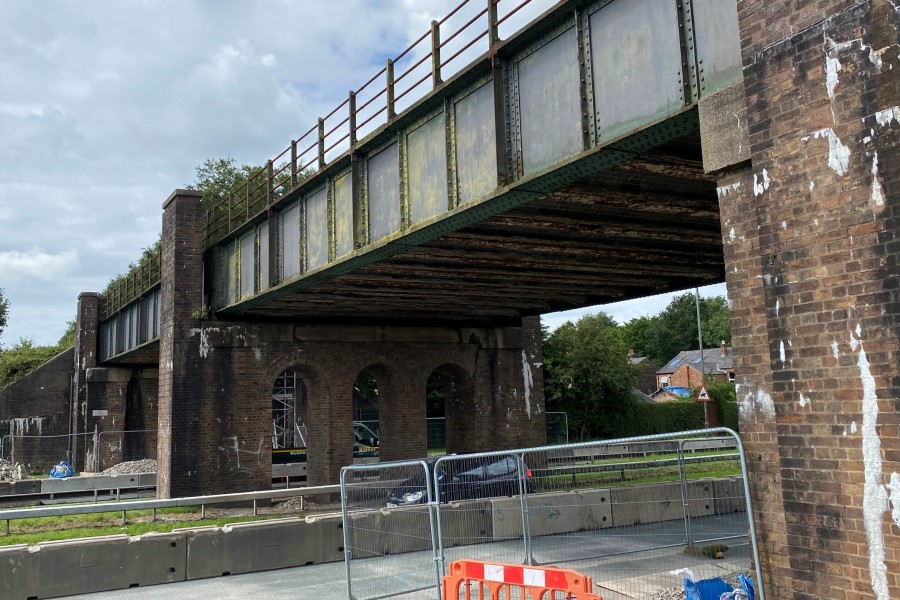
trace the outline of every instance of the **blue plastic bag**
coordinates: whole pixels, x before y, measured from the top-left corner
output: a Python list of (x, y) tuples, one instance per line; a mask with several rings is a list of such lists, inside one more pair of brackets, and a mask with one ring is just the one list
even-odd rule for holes
[(67, 461), (63, 460), (49, 470), (49, 477), (54, 478), (65, 478), (74, 476), (74, 472), (70, 464)]
[(685, 592), (687, 600), (719, 600), (721, 594), (733, 591), (733, 587), (721, 578), (715, 578), (696, 581), (685, 578), (684, 583)]
[(747, 595), (750, 600), (755, 600), (755, 592), (754, 583), (752, 579), (744, 574), (740, 574), (738, 578), (742, 589)]

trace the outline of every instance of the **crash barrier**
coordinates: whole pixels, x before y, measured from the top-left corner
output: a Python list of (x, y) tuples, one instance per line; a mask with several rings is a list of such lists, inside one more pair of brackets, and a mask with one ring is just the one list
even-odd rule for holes
[(184, 534), (187, 545), (185, 578), (189, 580), (340, 561), (343, 559), (343, 537), (340, 516), (334, 515), (323, 518), (316, 517), (278, 519), (199, 528), (179, 529), (173, 531)]
[[(154, 521), (157, 509), (196, 506), (201, 506), (201, 519), (205, 518), (205, 507), (223, 504), (252, 503), (254, 516), (258, 514), (258, 503), (274, 500), (297, 497), (301, 498), (336, 494), (341, 490), (339, 485), (323, 486), (201, 496), (154, 500), (132, 500), (113, 503), (95, 504), (61, 505), (0, 510), (0, 521), (6, 521), (6, 535), (10, 534), (10, 521), (20, 519), (115, 512), (122, 514), (122, 524), (126, 524), (128, 511), (150, 510)], [(58, 480), (62, 483), (70, 480)], [(136, 476), (121, 476), (127, 478)]]
[(92, 495), (94, 502), (111, 499), (119, 500), (124, 493), (131, 493), (155, 489), (156, 473), (142, 473), (144, 474), (120, 475), (83, 476), (58, 479), (54, 478), (44, 479), (32, 479), (0, 482), (0, 500), (5, 496), (27, 497), (32, 496), (45, 496), (52, 500), (59, 495), (81, 494)]
[(555, 568), (525, 567), (518, 565), (500, 564), (469, 560), (460, 560), (449, 564), (449, 574), (442, 578), (442, 600), (476, 599), (495, 600), (502, 598), (527, 598), (531, 600), (541, 600), (545, 598), (560, 598), (584, 600), (602, 600), (600, 595), (592, 593), (592, 579), (575, 571)]
[(121, 535), (43, 543), (34, 546), (19, 545), (0, 547), (0, 598), (7, 600), (43, 599), (235, 574), (339, 561), (343, 558), (341, 520), (338, 515), (326, 518), (286, 519), (241, 523), (233, 525), (177, 529), (170, 533), (149, 533), (136, 537)]
[(43, 542), (36, 546), (21, 545), (0, 547), (0, 597), (10, 600), (42, 599), (185, 580), (186, 554), (185, 537), (183, 533), (160, 534), (145, 534), (139, 537), (119, 535), (67, 541)]
[[(742, 445), (734, 431), (722, 428), (607, 441), (444, 457), (425, 462), (432, 479), (431, 510), (426, 496), (397, 503), (398, 489), (415, 487), (409, 478), (389, 474), (394, 463), (375, 464), (363, 474), (350, 467), (342, 478), (342, 495), (368, 500), (345, 517), (345, 528), (364, 529), (371, 538), (397, 539), (409, 530), (407, 521), (418, 515), (418, 533), (404, 545), (391, 546), (391, 551), (426, 551), (444, 569), (450, 561), (474, 558), (498, 563), (570, 566), (586, 571), (602, 588), (637, 597), (656, 593), (662, 587), (678, 585), (679, 581), (668, 572), (689, 566), (703, 578), (726, 571), (748, 571), (752, 559), (759, 565)], [(392, 580), (393, 589), (378, 589), (378, 596), (398, 596), (411, 592), (412, 581)], [(387, 578), (391, 570), (384, 566), (366, 573), (365, 585), (375, 589), (377, 576)], [(433, 540), (427, 539), (426, 519), (433, 510), (437, 531)], [(362, 571), (348, 568), (348, 585), (354, 586)], [(361, 557), (348, 545), (347, 565)], [(380, 553), (386, 561), (389, 554), (387, 545)]]

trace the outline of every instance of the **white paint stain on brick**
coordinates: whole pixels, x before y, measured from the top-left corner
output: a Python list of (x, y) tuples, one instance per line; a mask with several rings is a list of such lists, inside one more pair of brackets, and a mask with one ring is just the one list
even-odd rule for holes
[(729, 241), (734, 241), (736, 236), (734, 228), (731, 228), (728, 235)]
[(531, 405), (530, 398), (533, 385), (533, 378), (530, 365), (524, 349), (522, 353), (523, 377), (524, 381), (524, 387), (525, 409), (529, 419), (531, 418)]
[(876, 123), (882, 127), (889, 126), (893, 120), (900, 124), (900, 106), (895, 106), (875, 113)]
[(833, 357), (837, 360), (839, 357), (839, 349), (837, 341), (833, 341), (832, 345), (831, 345)]
[(740, 182), (736, 182), (725, 186), (717, 187), (717, 195), (719, 199), (725, 198), (730, 192), (735, 191), (740, 188)]
[(780, 309), (780, 299), (776, 299), (775, 309), (776, 317), (779, 315)]
[(810, 404), (810, 399), (804, 396), (804, 395), (801, 391), (799, 394), (799, 403), (800, 407), (804, 407), (808, 404)]
[(784, 365), (784, 364), (786, 360), (785, 349), (785, 345), (783, 339), (781, 342), (780, 340), (779, 354), (782, 365)]
[[(870, 580), (873, 590), (879, 600), (890, 600), (885, 559), (884, 535), (882, 527), (883, 515), (887, 508), (887, 491), (882, 481), (881, 441), (877, 431), (878, 405), (875, 379), (872, 374), (864, 347), (858, 342), (859, 351), (857, 363), (863, 388), (862, 407), (862, 449), (864, 464), (863, 517), (868, 545)], [(856, 332), (859, 337), (861, 331), (861, 327), (857, 325)]]
[(855, 435), (858, 431), (858, 429), (856, 421), (854, 420), (855, 421), (851, 421), (850, 429), (850, 433)]
[(826, 78), (826, 88), (829, 98), (833, 98), (835, 90), (839, 82), (838, 73), (841, 69), (841, 64), (838, 59), (826, 56), (825, 68)]
[(840, 176), (842, 176), (848, 171), (850, 151), (848, 147), (843, 145), (841, 141), (831, 128), (826, 128), (815, 131), (813, 135), (816, 139), (823, 138), (827, 138), (829, 145), (829, 151), (828, 166)]
[(873, 154), (872, 169), (872, 184), (871, 199), (876, 208), (884, 206), (884, 195), (883, 190), (878, 173), (878, 154), (876, 150)]
[[(751, 417), (757, 412), (766, 416), (774, 416), (775, 412), (774, 408), (774, 404), (770, 394), (763, 389), (746, 382), (736, 385), (736, 393), (738, 400), (738, 410), (741, 419), (746, 419)], [(738, 393), (745, 389), (747, 389), (746, 393)]]
[(893, 520), (898, 527), (900, 527), (900, 474), (894, 472), (891, 476), (890, 482), (888, 485), (889, 495), (892, 508), (891, 515)]
[(207, 332), (205, 329), (201, 328), (199, 332), (200, 336), (200, 343), (199, 350), (201, 358), (207, 358), (210, 348), (208, 343)]
[(761, 176), (761, 181), (759, 181), (756, 173), (754, 173), (754, 195), (757, 196), (761, 195), (764, 191), (768, 190), (771, 181), (768, 175), (767, 169), (763, 168)]

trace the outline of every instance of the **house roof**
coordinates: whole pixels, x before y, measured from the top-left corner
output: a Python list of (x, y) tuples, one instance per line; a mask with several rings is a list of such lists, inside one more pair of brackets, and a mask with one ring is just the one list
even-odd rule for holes
[(629, 357), (630, 364), (633, 365), (637, 365), (642, 364), (649, 360), (648, 357), (644, 357), (632, 356), (634, 357)]
[[(703, 365), (705, 374), (715, 374), (719, 372), (734, 370), (734, 365), (733, 353), (731, 347), (726, 347), (726, 353), (723, 355), (720, 347), (703, 349)], [(699, 372), (701, 369), (701, 355), (700, 350), (690, 350), (681, 352), (667, 363), (667, 364), (656, 372), (661, 375), (672, 374), (683, 365), (687, 365)]]

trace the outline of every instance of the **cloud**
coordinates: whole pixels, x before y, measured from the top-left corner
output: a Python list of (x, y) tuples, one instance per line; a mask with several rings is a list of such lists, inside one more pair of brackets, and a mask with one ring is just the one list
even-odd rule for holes
[(14, 280), (18, 278), (51, 281), (63, 273), (76, 269), (80, 266), (78, 254), (75, 250), (70, 250), (52, 254), (35, 248), (24, 251), (0, 251), (0, 281)]
[[(4, 338), (33, 337), (37, 343), (55, 343), (74, 311), (78, 292), (101, 291), (112, 277), (120, 273), (159, 237), (162, 203), (173, 190), (194, 181), (194, 168), (208, 158), (232, 156), (240, 163), (262, 164), (311, 127), (413, 41), (430, 28), (431, 19), (441, 19), (451, 7), (441, 0), (271, 0), (264, 4), (233, 0), (96, 0), (81, 3), (49, 1), (6, 3), (0, 25), (0, 80), (3, 84), (0, 112), (0, 282), (13, 306)], [(500, 27), (504, 37), (553, 2), (532, 2)], [(445, 59), (485, 28), (481, 20), (445, 47)], [(445, 32), (465, 22), (484, 5), (472, 2), (446, 24)], [(487, 48), (481, 41), (451, 63), (450, 70), (458, 69)], [(518, 3), (500, 3), (501, 17)], [(428, 39), (409, 59), (428, 50)]]

